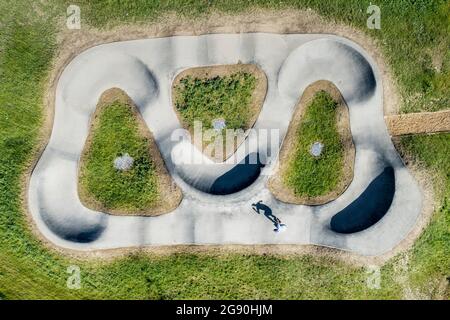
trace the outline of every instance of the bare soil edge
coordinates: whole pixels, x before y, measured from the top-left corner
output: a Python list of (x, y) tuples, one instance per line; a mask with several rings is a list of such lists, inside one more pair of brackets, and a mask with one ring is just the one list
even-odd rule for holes
[[(319, 205), (327, 203), (339, 197), (348, 187), (353, 179), (355, 153), (355, 149), (350, 128), (350, 123), (348, 107), (343, 97), (335, 85), (328, 81), (322, 80), (309, 85), (305, 90), (295, 108), (296, 108), (280, 151), (277, 169), (270, 178), (268, 182), (268, 188), (278, 200), (288, 203), (308, 205)], [(336, 117), (337, 128), (344, 151), (344, 156), (342, 166), (342, 173), (339, 181), (336, 187), (329, 193), (319, 196), (308, 196), (296, 195), (293, 190), (284, 183), (283, 179), (294, 149), (295, 151), (297, 133), (303, 117), (308, 106), (313, 99), (316, 93), (322, 90), (325, 91), (337, 102)]]
[[(166, 167), (152, 134), (146, 125), (140, 113), (130, 97), (122, 90), (117, 88), (113, 88), (105, 91), (101, 96), (98, 102), (96, 109), (91, 118), (89, 134), (82, 151), (78, 167), (78, 192), (81, 203), (88, 208), (113, 215), (125, 215), (156, 216), (172, 211), (178, 206), (182, 199), (182, 192), (172, 179)], [(92, 196), (80, 181), (83, 174), (84, 176), (87, 153), (92, 144), (94, 130), (97, 126), (100, 113), (115, 101), (122, 103), (127, 106), (131, 110), (137, 121), (139, 133), (149, 141), (149, 155), (155, 165), (155, 173), (157, 178), (158, 198), (154, 205), (148, 207), (141, 210), (131, 210), (123, 208), (107, 208), (99, 201)]]
[[(81, 251), (64, 248), (56, 245), (43, 236), (31, 215), (28, 205), (28, 192), (31, 175), (36, 165), (47, 145), (51, 134), (54, 117), (56, 87), (61, 74), (68, 63), (85, 50), (97, 45), (120, 41), (181, 35), (198, 35), (216, 33), (260, 32), (273, 33), (318, 33), (331, 34), (344, 37), (360, 45), (371, 55), (378, 67), (382, 81), (384, 94), (383, 105), (385, 115), (398, 114), (401, 99), (397, 83), (390, 67), (383, 56), (380, 43), (362, 31), (347, 25), (327, 20), (312, 10), (285, 9), (281, 10), (261, 9), (246, 10), (239, 14), (229, 14), (217, 11), (195, 19), (185, 17), (172, 13), (161, 15), (159, 20), (146, 24), (128, 24), (106, 30), (97, 29), (84, 24), (81, 30), (68, 30), (65, 25), (66, 20), (62, 17), (59, 23), (61, 30), (57, 38), (57, 51), (45, 83), (43, 99), (43, 119), (41, 129), (38, 135), (35, 148), (31, 154), (21, 177), (21, 205), (27, 221), (26, 226), (39, 241), (51, 252), (76, 259), (93, 261), (100, 263), (132, 254), (143, 252), (149, 255), (163, 255), (181, 252), (210, 254), (227, 252), (247, 254), (267, 254), (285, 256), (311, 254), (330, 258), (357, 265), (382, 264), (394, 256), (409, 249), (428, 222), (433, 212), (433, 199), (428, 199), (430, 204), (424, 207), (420, 220), (408, 237), (388, 253), (375, 257), (369, 257), (336, 249), (311, 245), (298, 245), (272, 246), (262, 245), (252, 246), (234, 245), (212, 246), (191, 246), (131, 247), (108, 250), (99, 250)], [(418, 166), (411, 167), (408, 163), (409, 170), (426, 173), (415, 176), (425, 190), (432, 190), (432, 176)]]
[(192, 137), (194, 133), (193, 127), (191, 129), (181, 116), (175, 106), (176, 96), (176, 91), (174, 88), (179, 84), (181, 79), (191, 75), (192, 78), (205, 79), (212, 78), (217, 76), (220, 77), (228, 76), (235, 73), (242, 72), (248, 73), (252, 75), (256, 78), (256, 85), (253, 91), (250, 105), (249, 107), (251, 116), (243, 129), (245, 134), (236, 139), (234, 146), (228, 153), (224, 152), (222, 157), (212, 155), (207, 152), (206, 144), (201, 141), (194, 141), (194, 145), (206, 155), (207, 157), (216, 162), (222, 162), (232, 156), (243, 141), (244, 141), (248, 134), (247, 129), (252, 128), (259, 115), (267, 93), (267, 77), (260, 67), (255, 64), (245, 64), (239, 63), (232, 65), (215, 65), (211, 66), (190, 68), (178, 73), (172, 83), (171, 90), (172, 106), (182, 126), (189, 131)]
[(423, 134), (443, 132), (450, 132), (450, 110), (442, 110), (444, 111), (414, 113), (402, 114), (385, 116), (385, 121), (391, 136), (415, 134)]

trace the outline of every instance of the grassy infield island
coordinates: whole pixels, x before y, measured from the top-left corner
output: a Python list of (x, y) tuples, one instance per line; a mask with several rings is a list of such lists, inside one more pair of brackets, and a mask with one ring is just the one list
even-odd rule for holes
[[(258, 116), (265, 98), (267, 87), (267, 79), (263, 71), (253, 64), (237, 64), (192, 68), (188, 69), (177, 75), (172, 86), (172, 98), (176, 112), (183, 126), (194, 136), (194, 121), (200, 122), (202, 127), (202, 139), (194, 140), (195, 145), (208, 156), (216, 161), (220, 162), (232, 155), (245, 138), (245, 131), (252, 127)], [(214, 132), (212, 122), (219, 119), (225, 120), (226, 128)], [(235, 130), (236, 135), (227, 140), (226, 132), (230, 129)], [(219, 152), (216, 154), (215, 149), (216, 145)]]
[[(172, 210), (177, 206), (181, 199), (181, 191), (173, 184), (153, 139), (136, 108), (126, 94), (118, 89), (110, 89), (102, 95), (95, 111), (91, 126), (91, 130), (81, 157), (80, 165), (79, 190), (80, 199), (86, 206), (99, 210), (120, 214), (134, 214), (153, 215)], [(129, 155), (133, 160), (133, 165), (127, 170), (119, 170), (114, 165), (115, 159)]]
[[(312, 101), (307, 107), (304, 117), (298, 130), (295, 143), (296, 147), (290, 160), (287, 165), (288, 167), (283, 177), (286, 184), (293, 189), (295, 194), (312, 197), (319, 196), (331, 191), (337, 184), (343, 171), (342, 169), (344, 149), (337, 131), (336, 118), (336, 112), (337, 104), (326, 91), (319, 91), (314, 97)], [(311, 147), (316, 141), (323, 144), (324, 148), (319, 156), (315, 156), (310, 153)]]
[[(279, 199), (286, 202), (301, 204), (322, 204), (337, 198), (347, 187), (353, 178), (354, 148), (350, 130), (348, 109), (338, 89), (328, 81), (319, 81), (307, 87), (297, 106), (290, 124), (287, 134), (280, 151), (279, 162), (279, 169), (269, 181), (269, 187), (272, 192)], [(316, 156), (311, 153), (311, 147), (316, 142), (321, 143), (323, 147), (320, 155)]]
[[(425, 169), (432, 179), (436, 196), (435, 212), (431, 221), (413, 247), (394, 257), (381, 266), (381, 288), (375, 291), (366, 286), (367, 270), (333, 257), (311, 254), (287, 256), (230, 253), (204, 254), (188, 252), (161, 256), (144, 253), (136, 253), (112, 260), (92, 259), (88, 260), (62, 254), (46, 247), (31, 230), (21, 198), (25, 186), (23, 175), (36, 157), (47, 106), (43, 101), (49, 72), (58, 49), (58, 33), (66, 28), (63, 20), (67, 7), (67, 1), (35, 2), (31, 11), (29, 1), (18, 0), (13, 2), (0, 2), (0, 178), (0, 299), (96, 299), (199, 299), (203, 298), (278, 299), (335, 299), (448, 298), (450, 294), (447, 277), (450, 271), (450, 176), (450, 133), (400, 138), (398, 142), (410, 161)], [(206, 14), (217, 11), (223, 16), (229, 14), (241, 14), (243, 10), (261, 7), (271, 9), (271, 15), (278, 10), (293, 12), (310, 8), (326, 19), (349, 25), (377, 40), (398, 84), (403, 100), (401, 112), (442, 110), (449, 107), (450, 87), (449, 17), (450, 9), (446, 0), (405, 2), (393, 1), (379, 1), (382, 12), (382, 30), (368, 30), (366, 26), (368, 2), (357, 0), (337, 0), (331, 5), (328, 1), (310, 0), (287, 0), (282, 3), (262, 0), (260, 5), (255, 2), (220, 0), (212, 2), (207, 6), (201, 1), (181, 5), (181, 1), (164, 2), (136, 1), (126, 6), (119, 1), (107, 3), (79, 0), (83, 22), (86, 26), (109, 29), (113, 25), (154, 21), (168, 12), (178, 11), (183, 16), (178, 19), (201, 19)], [(81, 290), (69, 290), (66, 285), (68, 266), (75, 264), (81, 267)], [(252, 11), (252, 20), (258, 15)]]

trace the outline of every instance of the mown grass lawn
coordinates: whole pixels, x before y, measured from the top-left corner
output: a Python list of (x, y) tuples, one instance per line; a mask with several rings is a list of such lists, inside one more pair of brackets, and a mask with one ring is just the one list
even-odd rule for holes
[[(44, 83), (56, 49), (56, 32), (65, 26), (61, 19), (65, 14), (69, 1), (32, 2), (39, 10), (31, 10), (29, 1), (0, 1), (0, 295), (0, 299), (61, 298), (258, 298), (401, 298), (408, 289), (427, 297), (436, 297), (439, 288), (450, 272), (450, 204), (449, 170), (450, 134), (405, 138), (402, 143), (423, 165), (436, 173), (436, 187), (440, 192), (436, 211), (430, 224), (411, 250), (389, 261), (381, 270), (381, 290), (369, 290), (365, 282), (367, 275), (365, 268), (357, 268), (335, 260), (307, 255), (287, 258), (236, 254), (220, 255), (183, 254), (158, 257), (143, 254), (131, 255), (112, 262), (82, 260), (64, 256), (43, 246), (29, 230), (20, 202), (20, 177), (35, 148), (42, 119)], [(329, 19), (340, 21), (362, 29), (378, 39), (400, 85), (405, 102), (402, 106), (403, 112), (445, 109), (449, 106), (450, 89), (449, 16), (450, 8), (447, 1), (378, 1), (382, 11), (382, 30), (367, 30), (365, 26), (367, 16), (365, 11), (370, 1), (351, 0), (329, 1), (270, 1), (251, 2), (228, 0), (208, 2), (200, 1), (120, 1), (98, 2), (84, 0), (78, 1), (82, 14), (82, 22), (98, 27), (131, 22), (151, 21), (165, 12), (175, 10), (192, 18), (216, 9), (228, 12), (238, 12), (251, 6), (270, 8), (311, 8)], [(67, 267), (75, 264), (81, 267), (81, 290), (67, 289)], [(437, 57), (443, 57), (442, 64), (435, 66)], [(409, 263), (402, 263), (406, 257)]]
[[(337, 128), (336, 114), (337, 103), (326, 91), (319, 91), (314, 96), (311, 102), (307, 105), (295, 136), (295, 147), (288, 161), (286, 170), (283, 175), (284, 182), (297, 195), (314, 197), (326, 194), (331, 191), (336, 187), (343, 172), (343, 165), (344, 151)], [(311, 147), (315, 142), (319, 142), (324, 146), (320, 155), (316, 157), (311, 154)]]
[[(102, 106), (93, 126), (91, 135), (92, 139), (82, 159), (79, 182), (84, 191), (104, 208), (125, 211), (143, 210), (154, 205), (158, 198), (158, 189), (154, 163), (152, 161), (149, 151), (150, 146), (148, 139), (139, 132), (136, 116), (129, 105), (116, 101), (110, 104)], [(128, 156), (134, 160), (130, 169), (126, 170), (117, 169), (114, 165), (116, 158)]]

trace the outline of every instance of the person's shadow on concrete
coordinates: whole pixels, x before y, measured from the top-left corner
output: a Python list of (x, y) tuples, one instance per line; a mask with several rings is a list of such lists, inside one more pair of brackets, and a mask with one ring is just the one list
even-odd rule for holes
[(272, 210), (271, 208), (261, 202), (263, 201), (261, 200), (257, 202), (252, 204), (252, 209), (259, 214), (262, 212), (266, 218), (270, 220), (274, 225), (276, 227), (281, 223), (280, 219), (273, 215)]

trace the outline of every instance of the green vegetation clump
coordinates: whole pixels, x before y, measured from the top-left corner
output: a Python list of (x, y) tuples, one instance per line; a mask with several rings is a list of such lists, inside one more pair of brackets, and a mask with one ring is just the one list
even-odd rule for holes
[[(337, 103), (326, 91), (319, 91), (314, 97), (312, 101), (307, 105), (296, 134), (295, 148), (287, 163), (287, 167), (282, 177), (285, 184), (292, 189), (296, 195), (307, 196), (313, 197), (326, 194), (334, 189), (337, 185), (342, 175), (343, 171), (344, 148), (340, 140), (340, 136), (337, 130), (336, 115)], [(316, 142), (321, 142), (324, 147), (320, 155), (317, 158), (310, 153), (311, 147)]]
[[(148, 208), (158, 199), (157, 179), (155, 172), (155, 166), (149, 154), (149, 140), (139, 132), (137, 119), (130, 106), (117, 101), (102, 107), (92, 129), (92, 140), (82, 162), (80, 180), (81, 185), (94, 199), (107, 209), (136, 210)], [(130, 170), (119, 170), (114, 165), (114, 160), (127, 154), (134, 160)]]
[(225, 120), (227, 129), (247, 129), (251, 116), (250, 106), (253, 92), (256, 86), (256, 77), (250, 73), (238, 72), (226, 76), (201, 79), (188, 76), (181, 79), (179, 84), (174, 88), (176, 97), (175, 106), (182, 118), (183, 122), (192, 130), (194, 126), (194, 121), (201, 121), (203, 128), (208, 129), (212, 128), (212, 120), (220, 118)]

